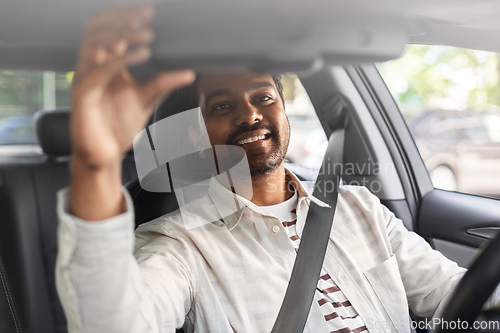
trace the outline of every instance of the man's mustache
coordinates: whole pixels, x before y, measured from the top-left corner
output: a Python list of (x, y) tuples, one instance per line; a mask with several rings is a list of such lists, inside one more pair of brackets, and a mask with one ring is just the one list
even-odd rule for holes
[(253, 131), (258, 130), (265, 129), (269, 131), (271, 136), (272, 137), (276, 138), (278, 134), (278, 130), (275, 126), (259, 122), (252, 125), (246, 124), (241, 125), (233, 132), (229, 135), (226, 144), (230, 145), (234, 144), (235, 140), (241, 135), (245, 134), (244, 133)]

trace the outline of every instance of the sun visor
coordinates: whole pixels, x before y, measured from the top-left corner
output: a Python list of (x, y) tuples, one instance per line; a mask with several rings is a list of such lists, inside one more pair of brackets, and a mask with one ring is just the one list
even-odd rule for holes
[[(406, 9), (403, 3), (392, 0), (365, 0), (297, 1), (281, 0), (265, 1), (261, 0), (245, 1), (219, 0), (207, 1), (197, 0), (159, 2), (155, 4), (155, 19), (153, 23), (156, 37), (153, 47), (153, 57), (149, 63), (130, 69), (136, 78), (148, 78), (163, 69), (180, 68), (192, 68), (199, 71), (214, 70), (245, 70), (278, 72), (291, 71), (313, 71), (327, 65), (365, 63), (389, 60), (398, 57), (403, 52), (406, 41)], [(22, 2), (10, 2), (2, 7), (0, 14), (0, 67), (5, 68), (71, 70), (74, 65), (86, 20), (92, 13), (123, 5), (123, 1), (115, 0), (105, 1), (91, 0), (69, 4), (63, 0), (27, 0)], [(55, 8), (64, 8), (64, 16), (59, 13)], [(133, 0), (129, 3), (144, 3), (138, 0)]]
[[(403, 52), (405, 42), (444, 45), (495, 51), (500, 51), (499, 24), (500, 3), (496, 0), (440, 0), (401, 1), (389, 0), (357, 0), (301, 1), (279, 0), (267, 1), (199, 0), (165, 1), (156, 3), (156, 18), (154, 24), (157, 39), (154, 45), (152, 62), (131, 70), (137, 78), (147, 78), (162, 69), (190, 67), (199, 70), (247, 70), (280, 72), (289, 71), (313, 71), (324, 65), (351, 64), (383, 61), (398, 57)], [(124, 5), (122, 0), (69, 2), (64, 0), (5, 1), (0, 12), (0, 67), (4, 69), (36, 69), (64, 71), (73, 69), (85, 22), (92, 13)], [(143, 4), (142, 0), (129, 0), (129, 4)]]
[(398, 57), (404, 52), (406, 38), (404, 16), (398, 6), (386, 6), (390, 3), (385, 1), (382, 7), (378, 2), (356, 1), (341, 2), (337, 1), (253, 1), (239, 2), (219, 0), (215, 1), (179, 1), (157, 4), (154, 25), (156, 39), (153, 45), (153, 54), (151, 62), (131, 69), (132, 74), (141, 80), (150, 77), (162, 69), (185, 68), (192, 68), (198, 71), (243, 70), (270, 72), (303, 71), (313, 71), (325, 65), (335, 65), (384, 61)]

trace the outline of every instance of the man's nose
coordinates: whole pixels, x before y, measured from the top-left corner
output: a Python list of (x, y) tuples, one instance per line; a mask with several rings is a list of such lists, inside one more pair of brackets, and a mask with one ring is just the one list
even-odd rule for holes
[(237, 114), (236, 121), (237, 126), (245, 124), (251, 125), (257, 122), (262, 121), (263, 117), (262, 113), (261, 113), (259, 108), (248, 101), (240, 104), (236, 113)]

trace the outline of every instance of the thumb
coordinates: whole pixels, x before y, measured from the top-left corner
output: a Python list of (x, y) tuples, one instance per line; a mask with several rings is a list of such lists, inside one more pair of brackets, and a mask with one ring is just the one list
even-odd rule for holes
[(181, 87), (191, 84), (195, 78), (195, 73), (191, 70), (176, 70), (174, 71), (162, 72), (144, 84), (140, 88), (140, 93), (143, 105), (147, 107), (148, 109), (155, 106), (160, 100), (164, 96)]

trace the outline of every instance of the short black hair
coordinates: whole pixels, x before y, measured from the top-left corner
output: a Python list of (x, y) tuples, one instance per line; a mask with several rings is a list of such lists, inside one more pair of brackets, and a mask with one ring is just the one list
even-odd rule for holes
[(273, 80), (278, 92), (283, 104), (283, 107), (285, 107), (285, 102), (283, 92), (282, 76), (279, 74), (271, 74)]
[[(158, 108), (155, 115), (154, 122), (180, 112), (199, 107), (197, 86), (199, 78), (198, 78), (190, 85), (179, 89), (171, 94)], [(281, 80), (282, 78), (280, 74), (270, 74), (273, 80), (284, 107), (285, 107), (285, 104), (283, 92), (283, 86)]]

